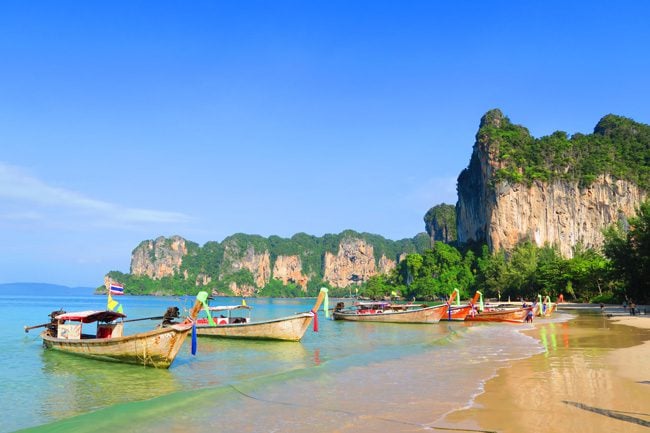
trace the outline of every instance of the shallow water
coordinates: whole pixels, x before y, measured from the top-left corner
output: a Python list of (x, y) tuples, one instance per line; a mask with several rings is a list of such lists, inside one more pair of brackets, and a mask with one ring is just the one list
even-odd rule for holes
[[(441, 424), (456, 428), (472, 427), (476, 429), (511, 433), (524, 431), (553, 433), (578, 431), (593, 432), (645, 432), (650, 424), (650, 394), (645, 380), (648, 376), (647, 355), (642, 346), (650, 340), (650, 330), (615, 323), (600, 314), (582, 312), (569, 321), (553, 320), (541, 322), (529, 333), (539, 340), (544, 348), (543, 352), (514, 363), (512, 368), (501, 370), (497, 378), (486, 386), (486, 394), (479, 396), (471, 409), (450, 414)], [(626, 377), (627, 369), (633, 369), (632, 379)]]
[[(412, 431), (433, 425), (447, 413), (469, 405), (495, 371), (513, 360), (527, 357), (545, 350), (541, 341), (518, 332), (532, 325), (443, 323), (432, 325), (413, 325), (356, 323), (326, 320), (320, 313), (320, 333), (308, 331), (300, 343), (233, 340), (199, 339), (199, 354), (195, 357), (190, 355), (188, 342), (168, 371), (91, 360), (41, 349), (37, 329), (25, 335), (22, 325), (46, 322), (49, 311), (62, 307), (68, 311), (104, 308), (106, 298), (98, 296), (79, 297), (0, 297), (7, 313), (3, 314), (0, 332), (6, 350), (0, 354), (0, 399), (14, 403), (2, 406), (0, 433), (37, 426), (39, 431), (93, 431), (120, 430), (144, 432), (165, 431), (301, 432), (358, 431), (361, 424), (366, 431)], [(161, 315), (168, 306), (190, 307), (191, 299), (123, 296), (119, 298), (130, 318)], [(314, 300), (276, 299), (249, 299), (254, 319), (279, 317), (310, 309)], [(133, 322), (125, 332), (132, 333), (154, 326), (155, 322)], [(223, 299), (223, 304), (237, 304), (239, 299)]]

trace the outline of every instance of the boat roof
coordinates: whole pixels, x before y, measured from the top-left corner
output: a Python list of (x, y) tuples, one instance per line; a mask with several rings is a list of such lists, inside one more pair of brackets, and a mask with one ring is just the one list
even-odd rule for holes
[(102, 311), (86, 310), (88, 311), (75, 312), (60, 314), (54, 318), (58, 320), (79, 321), (83, 323), (91, 323), (97, 321), (108, 322), (113, 321), (117, 319), (127, 317), (124, 314), (112, 311)]
[(228, 311), (240, 309), (247, 309), (249, 310), (253, 308), (251, 306), (243, 305), (236, 305), (234, 306), (210, 306), (209, 309), (211, 311)]
[(354, 305), (357, 306), (364, 306), (377, 305), (381, 305), (386, 306), (384, 305), (389, 305), (390, 303), (386, 301), (363, 301), (359, 302), (355, 302)]

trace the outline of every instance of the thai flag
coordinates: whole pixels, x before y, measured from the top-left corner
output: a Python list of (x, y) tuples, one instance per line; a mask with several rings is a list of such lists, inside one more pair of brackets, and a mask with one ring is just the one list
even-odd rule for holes
[(115, 295), (122, 295), (124, 294), (124, 290), (123, 285), (122, 285), (114, 283), (110, 285), (110, 294)]

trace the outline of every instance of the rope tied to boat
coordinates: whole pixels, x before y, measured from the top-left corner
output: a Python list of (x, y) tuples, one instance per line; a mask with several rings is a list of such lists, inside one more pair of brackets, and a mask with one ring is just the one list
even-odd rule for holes
[(314, 311), (313, 309), (309, 311), (313, 314), (313, 325), (314, 323), (313, 330), (314, 332), (318, 332), (318, 316), (317, 311)]

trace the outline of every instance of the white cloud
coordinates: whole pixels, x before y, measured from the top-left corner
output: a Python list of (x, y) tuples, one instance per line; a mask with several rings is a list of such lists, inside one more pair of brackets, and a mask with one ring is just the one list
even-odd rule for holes
[(59, 211), (76, 220), (83, 217), (86, 223), (93, 223), (101, 225), (132, 225), (158, 223), (183, 223), (191, 221), (190, 217), (183, 213), (125, 207), (121, 205), (87, 197), (80, 193), (62, 188), (51, 186), (20, 168), (0, 162), (0, 198), (4, 199), (2, 206), (10, 209), (0, 209), (0, 219), (20, 219), (34, 220), (55, 217)]

